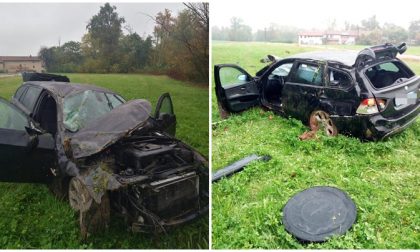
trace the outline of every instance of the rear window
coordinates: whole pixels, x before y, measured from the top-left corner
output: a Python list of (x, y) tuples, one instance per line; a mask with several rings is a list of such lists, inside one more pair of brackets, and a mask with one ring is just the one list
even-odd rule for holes
[(396, 61), (388, 62), (379, 64), (369, 68), (365, 72), (365, 74), (369, 79), (371, 83), (374, 87), (379, 89), (387, 87), (397, 83), (400, 83), (414, 76), (413, 72), (400, 62)]

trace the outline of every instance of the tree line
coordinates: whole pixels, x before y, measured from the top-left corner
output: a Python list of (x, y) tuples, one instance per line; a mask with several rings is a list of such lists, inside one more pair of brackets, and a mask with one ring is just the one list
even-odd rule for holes
[[(79, 72), (84, 73), (131, 73), (135, 72), (161, 74), (166, 74), (173, 78), (204, 83), (208, 82), (209, 47), (208, 40), (209, 28), (208, 3), (185, 3), (185, 8), (176, 16), (166, 9), (155, 16), (150, 16), (155, 22), (153, 36), (141, 36), (131, 30), (130, 26), (124, 26), (126, 20), (118, 14), (115, 7), (106, 2), (100, 9), (98, 14), (94, 15), (89, 21), (86, 27), (87, 33), (81, 38), (81, 42), (75, 41), (70, 41), (58, 46), (42, 47), (38, 54), (43, 61), (48, 72), (67, 73)], [(123, 32), (124, 27), (128, 32)]]
[[(402, 27), (391, 23), (384, 23), (382, 26), (377, 20), (375, 15), (370, 17), (361, 21), (360, 24), (352, 24), (348, 22), (345, 22), (343, 30), (355, 32), (358, 36), (356, 40), (356, 44), (367, 45), (381, 44), (387, 42), (394, 43), (407, 42), (414, 45), (420, 45), (420, 19), (410, 22), (410, 26), (407, 30)], [(232, 16), (230, 26), (224, 27), (220, 27), (216, 26), (212, 27), (212, 39), (215, 40), (238, 41), (262, 41), (273, 42), (294, 43), (298, 43), (298, 34), (303, 30), (296, 27), (284, 25), (280, 25), (273, 23), (269, 24), (266, 28), (253, 32), (251, 27), (240, 18)], [(335, 19), (328, 24), (327, 30), (337, 30)]]

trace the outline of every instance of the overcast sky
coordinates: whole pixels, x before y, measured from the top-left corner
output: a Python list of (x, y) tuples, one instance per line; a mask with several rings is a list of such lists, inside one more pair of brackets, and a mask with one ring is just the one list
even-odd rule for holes
[[(86, 33), (86, 26), (91, 17), (99, 12), (100, 7), (103, 3), (0, 3), (0, 56), (14, 56), (37, 55), (41, 46), (53, 46), (58, 45), (59, 38), (62, 44), (71, 40), (80, 41), (82, 36)], [(153, 33), (154, 21), (140, 13), (146, 13), (153, 16), (166, 8), (176, 14), (185, 7), (182, 3), (111, 3), (111, 5), (115, 5), (120, 16), (124, 17), (127, 24), (136, 32), (141, 36)]]
[(220, 1), (216, 0), (210, 4), (211, 20), (213, 26), (229, 26), (231, 17), (235, 16), (243, 19), (245, 24), (250, 25), (254, 31), (268, 27), (270, 23), (276, 23), (282, 25), (288, 25), (306, 29), (325, 29), (335, 18), (338, 28), (344, 27), (344, 21), (348, 21), (354, 24), (360, 24), (360, 20), (376, 15), (377, 19), (381, 25), (385, 22), (394, 23), (407, 29), (410, 21), (416, 20), (420, 19), (420, 5), (418, 0), (398, 1), (392, 0), (352, 0), (348, 1), (330, 0), (305, 0), (267, 1), (261, 0), (239, 1)]

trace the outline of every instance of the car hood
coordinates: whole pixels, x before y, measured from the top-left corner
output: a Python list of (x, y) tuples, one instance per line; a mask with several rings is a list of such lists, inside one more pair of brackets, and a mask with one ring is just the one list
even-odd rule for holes
[(128, 135), (133, 131), (145, 125), (151, 114), (151, 106), (150, 101), (139, 99), (137, 100), (132, 100), (115, 108), (107, 114), (89, 123), (83, 128), (73, 135), (72, 134), (70, 143), (74, 159), (90, 156), (99, 152), (105, 148), (116, 142), (123, 137)]

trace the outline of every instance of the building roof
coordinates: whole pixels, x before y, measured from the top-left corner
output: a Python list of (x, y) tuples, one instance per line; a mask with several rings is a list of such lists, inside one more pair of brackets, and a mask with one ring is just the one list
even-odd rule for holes
[(288, 58), (307, 59), (322, 61), (337, 62), (347, 66), (352, 66), (354, 65), (358, 55), (358, 51), (348, 50), (330, 50), (326, 51), (316, 51), (297, 54), (296, 55), (292, 55)]
[(331, 35), (350, 36), (357, 36), (359, 32), (355, 31), (336, 31), (330, 30), (328, 31), (307, 31), (299, 32), (298, 35), (301, 36), (313, 36), (318, 37), (326, 35)]
[(299, 32), (298, 35), (301, 36), (323, 36), (325, 33), (322, 31), (305, 31), (303, 32)]
[(41, 58), (37, 56), (0, 56), (0, 62), (11, 61), (41, 61)]

